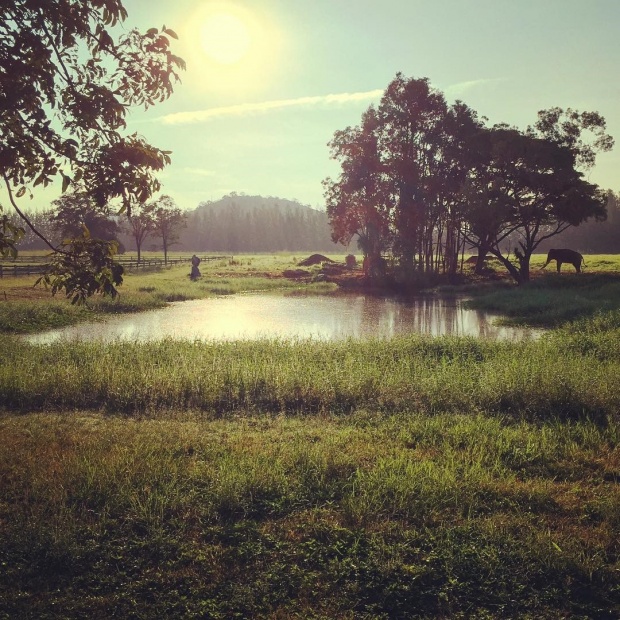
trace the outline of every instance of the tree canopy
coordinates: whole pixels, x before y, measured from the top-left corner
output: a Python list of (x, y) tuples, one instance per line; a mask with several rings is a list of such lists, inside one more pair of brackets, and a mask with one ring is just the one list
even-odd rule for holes
[[(170, 41), (177, 37), (173, 30), (152, 28), (143, 33), (133, 30), (116, 34), (114, 28), (128, 16), (121, 0), (15, 0), (2, 5), (0, 25), (0, 176), (9, 202), (20, 216), (24, 225), (39, 233), (18, 204), (18, 199), (56, 181), (60, 182), (63, 192), (69, 189), (90, 196), (100, 207), (115, 199), (120, 201), (122, 211), (130, 213), (132, 204), (146, 202), (160, 187), (155, 174), (170, 162), (170, 153), (152, 146), (140, 134), (127, 132), (126, 115), (131, 106), (148, 107), (170, 96), (185, 62), (170, 50)], [(92, 249), (93, 266), (104, 263), (108, 272), (115, 252), (113, 246), (97, 244), (92, 236), (77, 238), (82, 264)], [(14, 253), (16, 243), (24, 228), (4, 221), (0, 229), (0, 253)], [(115, 294), (119, 280), (108, 279), (101, 271), (101, 277), (80, 290), (88, 294), (99, 292)], [(62, 261), (71, 263), (72, 245), (56, 246), (48, 242), (53, 251), (63, 255)]]
[(52, 202), (53, 213), (52, 218), (53, 226), (61, 235), (63, 240), (76, 238), (81, 236), (86, 228), (91, 236), (103, 240), (116, 240), (121, 227), (111, 216), (109, 204), (99, 205), (87, 194), (66, 193)]
[[(326, 202), (334, 239), (347, 244), (356, 234), (366, 255), (372, 258), (389, 247), (399, 278), (413, 280), (423, 273), (455, 273), (459, 253), (468, 245), (478, 248), (480, 254), (495, 253), (518, 283), (529, 279), (529, 258), (540, 242), (590, 218), (604, 219), (606, 197), (598, 187), (585, 181), (579, 169), (593, 166), (598, 152), (611, 149), (614, 140), (605, 132), (605, 121), (598, 113), (556, 108), (540, 112), (536, 124), (524, 131), (504, 125), (488, 127), (461, 101), (448, 106), (442, 93), (430, 87), (428, 79), (409, 79), (398, 73), (386, 89), (378, 107), (371, 106), (363, 115), (360, 125), (336, 132), (330, 144), (332, 157), (342, 164), (339, 178), (324, 180)], [(511, 242), (517, 264), (504, 251)]]

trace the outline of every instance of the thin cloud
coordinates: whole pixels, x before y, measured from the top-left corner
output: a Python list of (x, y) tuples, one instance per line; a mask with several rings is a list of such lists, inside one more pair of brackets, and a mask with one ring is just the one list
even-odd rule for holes
[(303, 97), (291, 99), (276, 100), (252, 103), (187, 112), (172, 113), (161, 117), (157, 119), (166, 125), (193, 124), (205, 122), (218, 118), (233, 116), (244, 116), (269, 112), (294, 107), (331, 106), (375, 99), (379, 98), (383, 93), (382, 88), (369, 91), (350, 93), (328, 94), (329, 95)]

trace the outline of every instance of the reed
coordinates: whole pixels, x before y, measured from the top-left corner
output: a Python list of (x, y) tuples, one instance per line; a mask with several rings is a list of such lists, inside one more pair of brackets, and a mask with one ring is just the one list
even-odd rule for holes
[(326, 411), (344, 414), (366, 406), (382, 412), (408, 411), (433, 413), (482, 410), (519, 416), (607, 416), (618, 410), (620, 396), (614, 386), (620, 366), (619, 312), (601, 316), (576, 332), (566, 329), (538, 340), (518, 343), (487, 342), (465, 338), (411, 336), (385, 340), (331, 342), (283, 340), (216, 342), (164, 340), (144, 343), (119, 341), (112, 343), (59, 342), (40, 347), (10, 339), (0, 353), (0, 388), (6, 408), (19, 410), (52, 410), (83, 408), (137, 414), (182, 408), (204, 411), (214, 418), (232, 411), (309, 414)]

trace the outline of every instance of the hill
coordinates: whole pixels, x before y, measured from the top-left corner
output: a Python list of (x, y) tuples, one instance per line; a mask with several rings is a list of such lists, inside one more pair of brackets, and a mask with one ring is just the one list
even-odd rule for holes
[(187, 213), (187, 228), (181, 232), (180, 243), (175, 248), (204, 252), (261, 252), (284, 251), (322, 251), (327, 252), (342, 251), (343, 247), (332, 242), (327, 214), (295, 201), (274, 197), (251, 196), (232, 193), (216, 201), (201, 202), (196, 209)]

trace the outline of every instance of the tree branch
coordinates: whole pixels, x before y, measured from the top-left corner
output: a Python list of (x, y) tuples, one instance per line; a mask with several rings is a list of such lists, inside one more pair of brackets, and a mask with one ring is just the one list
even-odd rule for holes
[(42, 235), (30, 221), (28, 217), (20, 210), (16, 203), (11, 189), (9, 180), (5, 172), (2, 172), (2, 176), (5, 183), (11, 204), (22, 220), (26, 223), (33, 233), (37, 236), (50, 248), (55, 252), (66, 254), (68, 253), (54, 246), (46, 237)]

